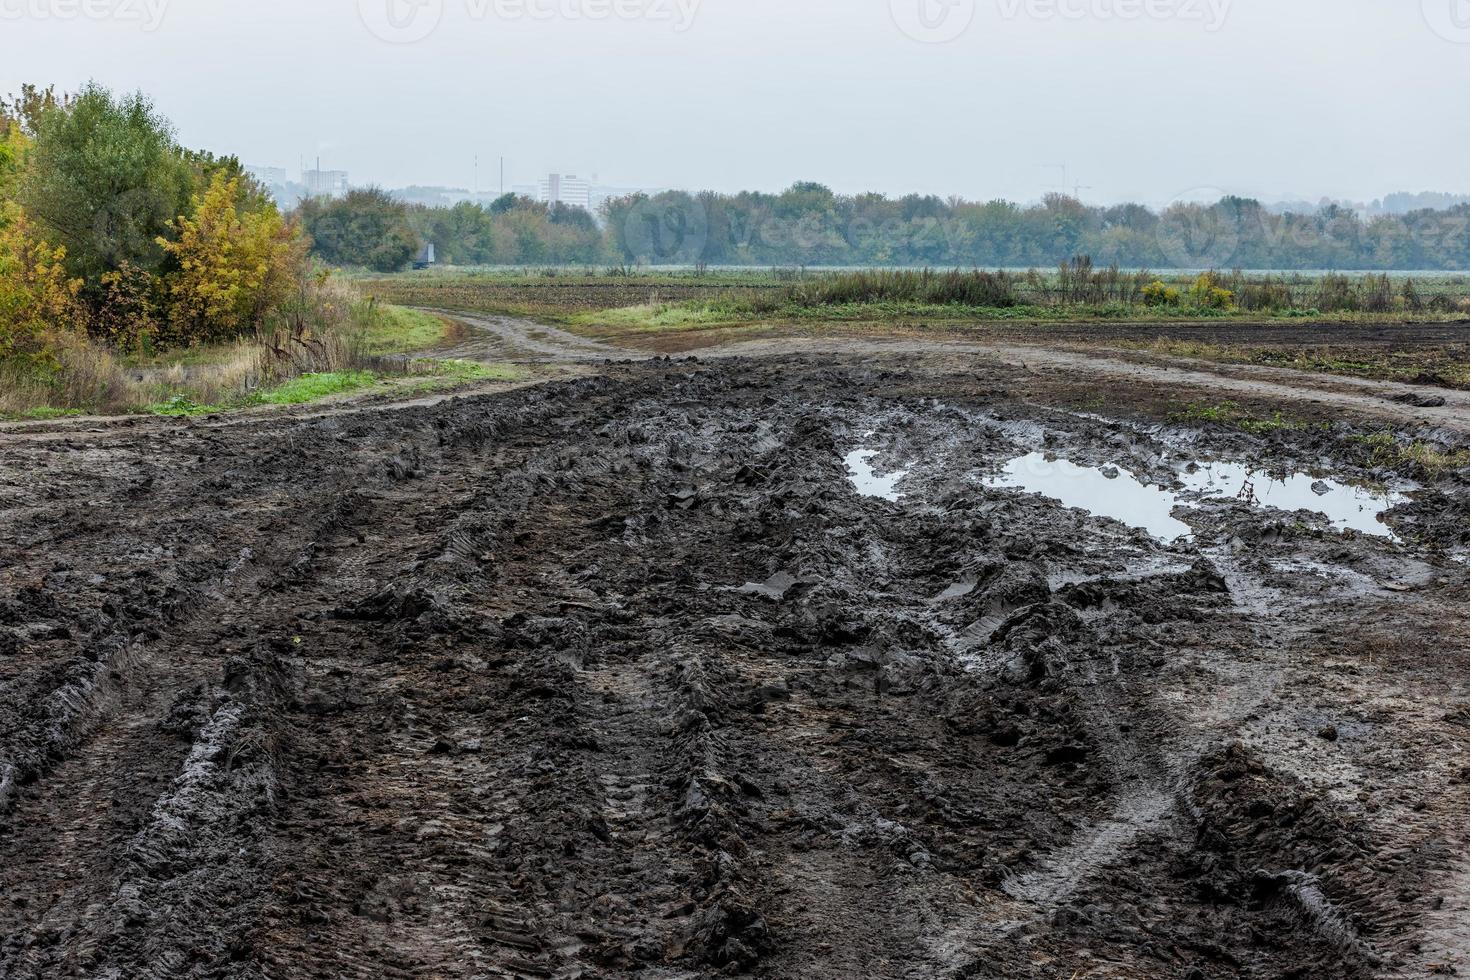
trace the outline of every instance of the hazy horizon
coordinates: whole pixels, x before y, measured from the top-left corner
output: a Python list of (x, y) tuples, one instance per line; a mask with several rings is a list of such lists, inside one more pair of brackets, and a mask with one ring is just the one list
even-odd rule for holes
[(1262, 0), (818, 0), (793, 6), (765, 0), (339, 0), (322, 9), (268, 0), (246, 6), (190, 0), (0, 0), (0, 89), (13, 93), (25, 81), (72, 91), (91, 78), (112, 88), (147, 92), (188, 145), (295, 172), (302, 161), (349, 172), (354, 185), (476, 187), (497, 190), (499, 156), (506, 156), (506, 188), (531, 183), (548, 171), (573, 172), (615, 186), (778, 191), (801, 179), (819, 181), (844, 194), (870, 191), (1029, 201), (1062, 189), (1091, 203), (1166, 202), (1236, 193), (1270, 202), (1330, 198), (1368, 202), (1397, 191), (1464, 192), (1470, 134), (1447, 119), (1446, 100), (1470, 74), (1470, 8), (1463, 0), (1398, 3), (1299, 1), (1288, 8)]

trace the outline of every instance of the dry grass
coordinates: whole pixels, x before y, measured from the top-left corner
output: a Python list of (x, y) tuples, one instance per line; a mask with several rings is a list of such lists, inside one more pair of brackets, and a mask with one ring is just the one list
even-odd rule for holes
[(378, 373), (404, 373), (403, 363), (370, 355), (365, 337), (382, 312), (363, 300), (348, 283), (330, 282), (315, 284), (282, 308), (261, 334), (225, 345), (176, 351), (172, 357), (156, 355), (143, 365), (125, 363), (108, 346), (79, 332), (51, 338), (49, 346), (60, 368), (47, 371), (0, 367), (0, 416), (35, 417), (74, 412), (113, 414), (148, 410), (171, 403), (220, 406), (249, 403), (266, 390), (302, 376), (366, 370)]

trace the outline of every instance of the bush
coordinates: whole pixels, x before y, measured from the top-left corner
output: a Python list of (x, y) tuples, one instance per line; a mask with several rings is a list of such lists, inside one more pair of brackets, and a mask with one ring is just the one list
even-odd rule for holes
[(179, 270), (167, 276), (172, 339), (188, 344), (237, 337), (260, 328), (267, 314), (295, 291), (303, 273), (305, 245), (296, 226), (287, 225), (273, 206), (242, 215), (237, 212), (240, 182), (217, 173), (204, 195), (193, 199), (193, 217), (179, 217), (172, 225), (178, 240), (159, 239), (159, 244), (178, 262)]
[(845, 273), (817, 278), (790, 288), (789, 299), (798, 305), (817, 306), (894, 302), (907, 302), (931, 305), (958, 305), (978, 307), (1011, 307), (1017, 304), (1014, 276), (1003, 271), (996, 272), (955, 270), (948, 272), (891, 270)]
[(1168, 286), (1160, 280), (1156, 280), (1143, 287), (1142, 295), (1145, 305), (1150, 307), (1175, 306), (1179, 304), (1180, 294), (1178, 290)]
[(1263, 282), (1242, 284), (1239, 290), (1237, 302), (1240, 308), (1252, 311), (1272, 311), (1289, 309), (1294, 306), (1294, 298), (1291, 288), (1285, 283), (1268, 276)]
[(0, 360), (13, 361), (24, 367), (44, 369), (57, 367), (53, 346), (56, 335), (74, 330), (85, 320), (77, 299), (82, 282), (68, 277), (65, 269), (66, 249), (31, 239), (28, 226), (22, 216), (0, 230)]
[(1189, 291), (1189, 297), (1192, 305), (1199, 309), (1220, 310), (1227, 310), (1234, 307), (1234, 292), (1222, 287), (1215, 272), (1206, 272), (1198, 277)]

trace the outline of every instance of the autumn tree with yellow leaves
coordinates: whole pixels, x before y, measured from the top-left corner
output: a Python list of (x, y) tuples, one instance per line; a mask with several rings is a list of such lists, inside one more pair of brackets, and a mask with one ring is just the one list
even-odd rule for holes
[(204, 194), (193, 199), (193, 215), (177, 217), (171, 224), (173, 238), (158, 237), (158, 244), (176, 260), (178, 268), (164, 278), (168, 298), (170, 339), (186, 343), (234, 338), (259, 328), (269, 313), (294, 292), (301, 280), (307, 246), (298, 227), (284, 220), (274, 205), (266, 204), (242, 213), (240, 180), (216, 173)]

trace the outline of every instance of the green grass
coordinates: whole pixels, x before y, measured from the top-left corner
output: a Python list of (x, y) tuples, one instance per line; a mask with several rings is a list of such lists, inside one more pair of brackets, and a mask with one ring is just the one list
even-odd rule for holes
[(76, 409), (68, 409), (44, 406), (26, 410), (19, 415), (24, 420), (38, 421), (80, 416), (82, 412)]
[(257, 406), (291, 406), (312, 403), (338, 395), (359, 392), (385, 383), (384, 390), (398, 396), (411, 397), (478, 381), (521, 381), (531, 376), (525, 369), (509, 364), (489, 364), (460, 360), (416, 359), (410, 363), (408, 372), (400, 376), (389, 376), (369, 371), (343, 371), (306, 374), (228, 404), (199, 404), (186, 395), (177, 395), (166, 401), (146, 406), (143, 411), (149, 414), (174, 417), (192, 417)]
[(263, 405), (299, 405), (323, 399), (335, 395), (359, 390), (376, 384), (381, 376), (373, 372), (361, 371), (339, 371), (301, 375), (272, 388), (256, 392), (236, 401), (222, 404), (201, 404), (185, 394), (176, 395), (166, 401), (145, 406), (143, 411), (148, 414), (175, 417), (188, 417), (218, 413), (234, 409)]
[(337, 371), (302, 375), (273, 388), (255, 394), (249, 401), (254, 404), (277, 405), (296, 405), (316, 401), (335, 395), (359, 390), (376, 384), (380, 378), (378, 374), (366, 371)]
[[(1267, 280), (1286, 292), (1283, 305), (1263, 306), (1254, 302), (1227, 308), (1193, 304), (1188, 294), (1195, 275), (1164, 274), (1157, 277), (1178, 288), (1180, 303), (1150, 307), (1120, 285), (1104, 291), (1095, 302), (1064, 301), (1057, 270), (1001, 273), (889, 270), (839, 272), (793, 269), (625, 270), (625, 275), (597, 269), (517, 270), (444, 270), (357, 278), (360, 287), (384, 303), (505, 314), (587, 327), (650, 331), (784, 322), (1001, 321), (1103, 321), (1168, 322), (1211, 320), (1308, 320), (1325, 323), (1454, 321), (1470, 316), (1470, 279), (1459, 277), (1420, 282), (1422, 294), (1441, 293), (1454, 309), (1409, 311), (1396, 296), (1393, 309), (1380, 313), (1321, 307), (1316, 300), (1323, 277), (1312, 275), (1222, 277), (1226, 285), (1247, 287)], [(973, 288), (981, 274), (1010, 282), (1010, 292), (982, 301), (986, 289)], [(1352, 277), (1349, 291), (1363, 292), (1366, 279)], [(1118, 281), (1126, 284), (1138, 277), (1124, 272)]]
[[(1190, 403), (1169, 416), (1170, 421), (1195, 424), (1210, 423), (1236, 429), (1255, 435), (1266, 435), (1274, 432), (1300, 430), (1314, 427), (1313, 423), (1289, 418), (1278, 411), (1264, 417), (1251, 414), (1235, 402), (1226, 401), (1221, 403)], [(1325, 424), (1317, 424), (1317, 428), (1326, 428)]]
[(365, 318), (362, 341), (367, 353), (377, 355), (414, 352), (431, 348), (443, 342), (449, 329), (447, 321), (436, 315), (393, 305), (377, 305)]
[(1462, 450), (1446, 452), (1424, 441), (1402, 441), (1391, 430), (1371, 434), (1350, 437), (1349, 442), (1359, 446), (1367, 458), (1368, 465), (1379, 467), (1392, 467), (1407, 463), (1413, 464), (1433, 475), (1449, 470), (1470, 468), (1470, 451)]
[(181, 394), (176, 395), (164, 402), (149, 404), (142, 409), (142, 413), (170, 417), (189, 417), (199, 415), (213, 414), (224, 410), (225, 406), (198, 403), (188, 396)]
[(521, 381), (530, 377), (530, 372), (523, 368), (508, 364), (487, 364), (479, 362), (459, 360), (415, 360), (412, 365), (413, 369), (429, 372), (428, 376), (416, 380), (405, 387), (396, 389), (398, 393), (411, 396), (423, 395), (477, 381)]

